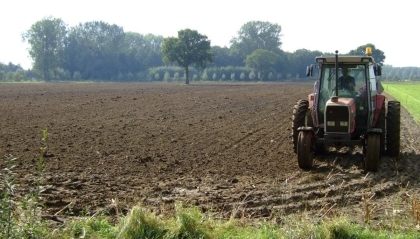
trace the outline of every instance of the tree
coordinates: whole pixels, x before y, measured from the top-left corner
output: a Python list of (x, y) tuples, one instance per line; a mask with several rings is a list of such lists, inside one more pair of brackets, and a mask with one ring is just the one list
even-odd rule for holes
[(280, 48), (282, 43), (280, 39), (281, 33), (281, 26), (277, 24), (273, 24), (269, 22), (257, 21), (252, 21), (243, 25), (238, 32), (238, 36), (231, 39), (231, 50), (234, 52), (231, 54), (236, 54), (240, 55), (243, 59), (254, 51), (258, 49), (262, 49), (270, 51), (277, 52)]
[(322, 54), (322, 52), (318, 51), (312, 51), (305, 49), (299, 49), (289, 55), (288, 60), (288, 61), (293, 67), (289, 68), (289, 72), (291, 70), (296, 73), (300, 75), (305, 75), (306, 73), (306, 67), (314, 63), (315, 59), (315, 57), (323, 55)]
[(4, 64), (0, 63), (0, 80), (2, 80), (4, 75), (3, 70), (3, 65)]
[(270, 72), (268, 76), (268, 78), (270, 81), (274, 80), (274, 76), (272, 72)]
[(120, 70), (125, 73), (130, 72), (137, 72), (144, 71), (147, 69), (144, 65), (141, 54), (141, 49), (144, 44), (144, 38), (141, 34), (133, 32), (126, 32), (123, 39), (122, 48), (119, 56), (120, 66)]
[(157, 36), (150, 34), (144, 36), (138, 33), (132, 32), (126, 32), (124, 38), (121, 50), (119, 57), (120, 65), (120, 70), (125, 73), (132, 72), (137, 72), (144, 71), (150, 68), (162, 66), (163, 62), (162, 61), (163, 55), (161, 51), (162, 46), (163, 38), (162, 36)]
[(29, 53), (34, 62), (34, 69), (42, 72), (44, 80), (50, 81), (51, 77), (50, 73), (53, 72), (56, 78), (56, 68), (60, 66), (62, 53), (64, 48), (64, 42), (67, 32), (65, 23), (59, 18), (48, 17), (41, 20), (32, 25), (30, 29), (25, 32), (22, 36), (23, 41), (26, 41), (30, 44)]
[(113, 25), (100, 21), (94, 21), (81, 24), (71, 29), (66, 44), (66, 68), (72, 73), (79, 71), (82, 75), (82, 79), (107, 79), (118, 78), (120, 67), (120, 60), (119, 58), (125, 34), (122, 27), (120, 27), (114, 24)]
[(164, 80), (165, 82), (169, 82), (171, 78), (169, 73), (167, 70), (164, 75)]
[(215, 63), (211, 64), (217, 67), (223, 67), (231, 65), (231, 62), (229, 54), (229, 48), (226, 47), (214, 46), (213, 45), (212, 50), (214, 57), (214, 62)]
[(144, 65), (148, 68), (162, 66), (163, 62), (162, 61), (163, 56), (161, 51), (163, 42), (163, 36), (150, 34), (148, 34), (144, 36), (144, 44), (142, 48), (141, 55), (145, 56), (143, 60)]
[(243, 72), (241, 72), (240, 77), (241, 80), (243, 81), (245, 78), (245, 73)]
[(353, 50), (352, 50), (347, 54), (352, 55), (360, 55), (365, 54), (366, 48), (367, 47), (371, 47), (372, 49), (372, 57), (374, 58), (375, 62), (381, 64), (382, 66), (384, 62), (386, 57), (384, 54), (384, 52), (376, 48), (374, 44), (368, 43), (368, 44), (360, 46), (357, 49)]
[(183, 68), (185, 72), (186, 84), (189, 84), (189, 67), (191, 64), (195, 64), (195, 66), (205, 68), (208, 60), (211, 64), (214, 60), (213, 54), (210, 45), (210, 40), (207, 40), (207, 36), (199, 34), (196, 30), (185, 29), (178, 31), (178, 38), (172, 37), (164, 38), (163, 42), (162, 51), (163, 55), (164, 53), (163, 61), (167, 63), (176, 63)]
[(268, 50), (261, 49), (257, 49), (249, 55), (246, 58), (245, 62), (247, 67), (257, 70), (260, 80), (262, 80), (265, 74), (276, 62), (279, 56), (273, 52), (272, 52)]
[(205, 81), (209, 80), (209, 77), (207, 73), (207, 69), (206, 68), (203, 72), (202, 76), (202, 80)]
[(254, 80), (255, 78), (255, 72), (252, 70), (249, 74), (249, 78), (250, 80)]
[(229, 48), (228, 47), (212, 46), (212, 50), (214, 57), (214, 63), (208, 66), (222, 67), (233, 66), (243, 66), (243, 62), (244, 58), (239, 57), (237, 54), (233, 54)]
[(176, 81), (178, 81), (180, 77), (179, 74), (179, 72), (175, 72), (174, 75), (173, 79)]
[(23, 69), (20, 69), (16, 71), (13, 75), (13, 81), (18, 82), (26, 80), (25, 74)]

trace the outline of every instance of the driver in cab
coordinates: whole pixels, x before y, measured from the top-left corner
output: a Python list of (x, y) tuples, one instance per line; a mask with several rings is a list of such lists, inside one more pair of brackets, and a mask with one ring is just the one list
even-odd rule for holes
[(342, 90), (346, 90), (353, 91), (355, 90), (355, 78), (349, 75), (348, 74), (348, 68), (346, 67), (342, 67), (342, 76), (339, 77), (338, 82), (338, 88)]

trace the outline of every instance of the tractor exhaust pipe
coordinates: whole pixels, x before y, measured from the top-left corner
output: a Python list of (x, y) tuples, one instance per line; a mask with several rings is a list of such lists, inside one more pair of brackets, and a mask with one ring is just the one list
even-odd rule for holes
[(336, 50), (335, 53), (335, 96), (338, 96), (338, 50)]

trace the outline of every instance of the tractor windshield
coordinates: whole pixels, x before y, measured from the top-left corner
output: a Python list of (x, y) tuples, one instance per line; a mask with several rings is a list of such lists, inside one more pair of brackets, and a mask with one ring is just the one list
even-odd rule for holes
[(322, 87), (320, 91), (325, 97), (329, 98), (335, 94), (335, 86), (338, 85), (338, 97), (346, 97), (353, 98), (359, 94), (359, 89), (365, 86), (366, 82), (366, 66), (363, 64), (358, 65), (352, 64), (340, 64), (338, 71), (338, 82), (336, 82), (336, 73), (335, 66), (332, 64), (328, 65), (323, 65), (321, 73), (321, 78), (320, 87)]

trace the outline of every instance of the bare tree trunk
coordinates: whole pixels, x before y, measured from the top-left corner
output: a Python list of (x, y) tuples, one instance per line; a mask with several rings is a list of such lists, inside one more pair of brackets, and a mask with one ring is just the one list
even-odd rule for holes
[(187, 86), (189, 83), (189, 69), (187, 65), (185, 69), (186, 82)]

